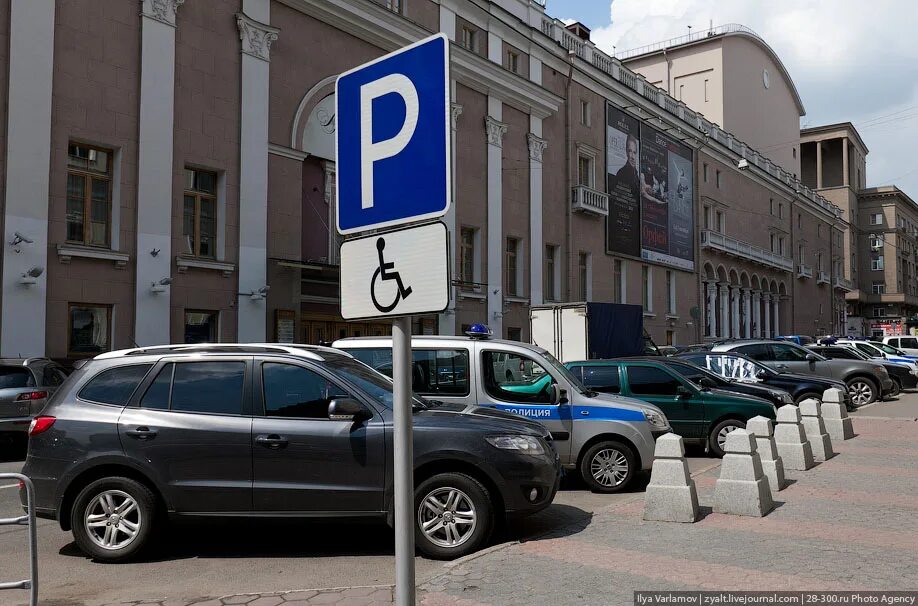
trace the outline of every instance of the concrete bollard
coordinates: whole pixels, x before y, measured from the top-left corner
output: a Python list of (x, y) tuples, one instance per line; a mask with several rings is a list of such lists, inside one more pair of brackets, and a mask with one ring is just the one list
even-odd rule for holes
[(791, 405), (786, 405), (778, 409), (776, 425), (774, 432), (775, 444), (779, 455), (782, 459), (785, 470), (808, 470), (815, 465), (811, 447), (807, 439), (801, 423), (801, 417), (798, 407)]
[(833, 388), (825, 391), (823, 395), (823, 402), (821, 408), (823, 420), (826, 431), (834, 442), (839, 442), (853, 438), (854, 434), (851, 418), (848, 417), (847, 407), (845, 401), (845, 391)]
[(805, 433), (810, 444), (813, 455), (815, 461), (820, 462), (826, 461), (834, 456), (830, 436), (826, 433), (820, 410), (820, 402), (814, 398), (808, 398), (801, 403), (799, 408)]
[(763, 471), (754, 436), (744, 429), (737, 429), (727, 435), (724, 449), (726, 453), (721, 464), (721, 474), (715, 485), (715, 497), (714, 512), (759, 517), (766, 515), (774, 506), (769, 481)]
[(773, 497), (779, 491), (784, 489), (787, 485), (784, 473), (783, 461), (777, 451), (773, 436), (772, 421), (765, 417), (757, 416), (747, 421), (746, 430), (755, 436), (756, 446), (765, 475), (768, 479)]
[(669, 433), (657, 438), (650, 481), (646, 490), (643, 520), (682, 522), (693, 523), (699, 518), (699, 508), (696, 487), (689, 473), (682, 437), (675, 434)]

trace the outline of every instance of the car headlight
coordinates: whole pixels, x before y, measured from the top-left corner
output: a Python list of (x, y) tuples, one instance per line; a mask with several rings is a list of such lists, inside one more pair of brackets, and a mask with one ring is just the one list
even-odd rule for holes
[(534, 456), (542, 455), (545, 451), (541, 441), (532, 436), (517, 435), (486, 436), (486, 440), (494, 447), (504, 450), (510, 450)]
[(663, 429), (667, 429), (669, 425), (666, 419), (662, 414), (652, 410), (644, 409), (643, 412), (647, 421), (653, 426), (659, 428)]

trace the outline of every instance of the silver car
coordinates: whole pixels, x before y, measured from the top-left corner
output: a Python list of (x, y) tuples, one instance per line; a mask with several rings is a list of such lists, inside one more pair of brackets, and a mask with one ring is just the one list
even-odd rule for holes
[[(420, 336), (412, 338), (414, 392), (431, 400), (491, 407), (540, 421), (550, 430), (564, 468), (578, 471), (591, 490), (598, 492), (617, 492), (629, 486), (638, 471), (651, 469), (656, 437), (671, 430), (661, 409), (640, 400), (597, 393), (586, 388), (545, 349), (524, 343), (486, 338)], [(380, 372), (392, 374), (392, 342), (390, 337), (359, 337), (337, 340), (332, 346), (346, 351)]]
[(17, 435), (26, 436), (32, 418), (44, 408), (50, 397), (61, 383), (66, 379), (68, 373), (58, 364), (46, 358), (18, 358), (14, 359), (0, 359), (0, 443), (11, 442)]

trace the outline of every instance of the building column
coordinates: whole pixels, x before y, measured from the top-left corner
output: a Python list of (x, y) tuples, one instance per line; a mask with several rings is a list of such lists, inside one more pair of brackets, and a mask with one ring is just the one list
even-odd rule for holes
[(771, 314), (770, 295), (769, 293), (763, 293), (762, 297), (764, 309), (763, 308), (764, 316), (764, 329), (763, 338), (770, 338), (772, 335), (770, 318)]
[(176, 10), (186, 0), (143, 0), (141, 23), (141, 74), (139, 108), (137, 207), (137, 236), (135, 302), (135, 327), (134, 342), (139, 346), (170, 343), (171, 288), (166, 288), (165, 292), (153, 293), (149, 284), (171, 276), (172, 201), (173, 197), (173, 155)]
[(743, 331), (742, 336), (745, 338), (752, 338), (750, 305), (751, 301), (751, 291), (748, 289), (742, 289), (742, 305), (743, 327)]
[(731, 317), (731, 325), (730, 336), (733, 338), (740, 338), (740, 291), (739, 287), (731, 286), (730, 289)]
[(705, 336), (712, 337), (717, 337), (717, 316), (716, 312), (717, 300), (717, 284), (714, 282), (706, 282), (705, 284), (707, 299), (706, 311), (707, 317), (707, 323)]
[[(3, 247), (2, 314), (2, 337), (0, 347), (5, 356), (16, 357), (45, 356), (46, 334), (49, 186), (51, 142), (52, 92), (54, 54), (55, 2), (50, 0), (9, 3), (9, 54), (4, 222)], [(20, 282), (33, 267), (42, 271), (33, 285)], [(25, 239), (17, 238), (17, 232)]]
[(772, 302), (774, 321), (774, 336), (780, 335), (780, 310), (779, 306), (780, 296), (775, 294), (772, 298)]
[(823, 177), (822, 154), (822, 144), (819, 140), (816, 143), (816, 188), (820, 190), (823, 186)]
[(488, 313), (487, 322), (495, 335), (502, 335), (503, 298), (502, 259), (503, 246), (502, 213), (502, 140), (509, 127), (500, 121), (502, 117), (502, 103), (500, 99), (488, 96), (488, 114), (485, 121), (487, 140), (487, 302)]
[(754, 291), (752, 294), (752, 306), (753, 316), (752, 320), (754, 325), (753, 334), (753, 338), (760, 338), (763, 336), (761, 319), (761, 298), (762, 294), (758, 291)]
[[(236, 15), (241, 43), (240, 183), (239, 260), (239, 293), (254, 293), (267, 286), (267, 237), (268, 133), (270, 57), (271, 44), (277, 39), (279, 30), (270, 26), (270, 0), (243, 0), (243, 12)], [(265, 298), (244, 297), (240, 295), (237, 312), (238, 318), (238, 342), (262, 342), (266, 341), (267, 319)]]
[(722, 283), (718, 285), (720, 301), (720, 311), (721, 315), (720, 320), (720, 332), (719, 336), (722, 338), (729, 338), (730, 329), (729, 298), (728, 285)]
[(530, 127), (531, 131), (527, 136), (529, 151), (530, 201), (530, 250), (529, 254), (530, 264), (529, 278), (530, 282), (530, 305), (540, 305), (544, 301), (543, 284), (543, 251), (544, 251), (542, 214), (543, 210), (543, 167), (542, 163), (543, 153), (547, 146), (547, 142), (541, 138), (542, 130), (542, 119), (530, 116)]
[[(458, 232), (456, 222), (456, 189), (457, 179), (456, 175), (457, 163), (457, 131), (458, 119), (463, 110), (462, 106), (452, 101), (450, 114), (451, 120), (451, 140), (450, 144), (451, 154), (450, 158), (452, 179), (451, 188), (451, 205), (444, 219), (448, 232), (448, 240), (451, 249), (450, 253), (451, 265), (449, 274), (453, 281), (458, 277), (459, 259), (459, 251)], [(438, 316), (438, 334), (443, 335), (456, 335), (456, 316), (457, 288), (452, 284), (449, 289), (449, 302), (447, 310)], [(451, 97), (455, 98), (455, 81), (451, 81)]]
[(849, 165), (849, 161), (848, 146), (849, 142), (847, 137), (842, 137), (843, 147), (843, 152), (842, 156), (843, 166), (843, 185), (847, 186), (850, 184)]

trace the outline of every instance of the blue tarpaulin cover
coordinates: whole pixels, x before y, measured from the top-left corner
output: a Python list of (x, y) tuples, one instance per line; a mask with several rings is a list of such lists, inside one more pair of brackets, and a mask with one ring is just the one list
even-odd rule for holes
[(643, 355), (644, 351), (643, 326), (643, 308), (638, 305), (587, 302), (589, 358), (596, 359)]

